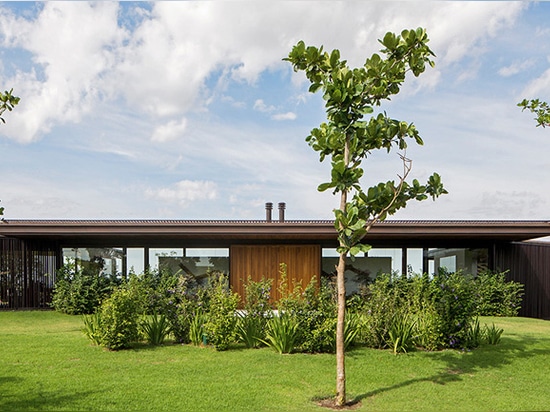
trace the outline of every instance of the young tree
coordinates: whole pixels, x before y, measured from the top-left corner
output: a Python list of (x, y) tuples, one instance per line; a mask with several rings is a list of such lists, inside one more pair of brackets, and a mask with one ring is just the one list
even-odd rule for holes
[(536, 115), (535, 119), (537, 123), (536, 127), (542, 126), (543, 128), (550, 125), (550, 105), (546, 102), (535, 99), (529, 100), (525, 99), (517, 105), (522, 108), (522, 112), (527, 109)]
[[(320, 156), (320, 161), (331, 158), (331, 181), (318, 186), (319, 191), (332, 190), (340, 195), (340, 207), (334, 210), (338, 242), (339, 262), (337, 268), (338, 311), (336, 356), (337, 360), (336, 405), (341, 406), (346, 403), (344, 336), (346, 295), (344, 272), (347, 257), (368, 251), (370, 247), (361, 241), (376, 222), (383, 220), (405, 206), (409, 200), (425, 200), (430, 196), (434, 199), (445, 192), (439, 175), (434, 173), (423, 186), (415, 179), (409, 184), (406, 180), (412, 166), (412, 161), (406, 157), (407, 139), (410, 138), (419, 145), (423, 144), (415, 125), (390, 118), (384, 113), (373, 115), (374, 107), (398, 93), (407, 73), (419, 76), (428, 65), (433, 66), (433, 53), (427, 45), (429, 40), (424, 29), (420, 28), (415, 30), (405, 30), (399, 35), (388, 32), (380, 42), (384, 47), (380, 54), (374, 54), (360, 67), (352, 69), (341, 59), (339, 50), (324, 52), (322, 47), (306, 46), (302, 40), (296, 44), (285, 60), (291, 63), (295, 71), (304, 71), (311, 84), (309, 91), (313, 93), (322, 90), (326, 108), (327, 122), (312, 130), (306, 141)], [(399, 150), (404, 170), (398, 180), (379, 183), (365, 190), (360, 186), (364, 172), (361, 164), (373, 151), (383, 149), (389, 153), (394, 147)], [(368, 121), (362, 120), (365, 114), (373, 114)]]

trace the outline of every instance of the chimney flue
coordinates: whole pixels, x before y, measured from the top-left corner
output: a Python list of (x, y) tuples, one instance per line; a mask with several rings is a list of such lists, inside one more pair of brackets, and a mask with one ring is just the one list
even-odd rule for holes
[(278, 205), (279, 211), (279, 222), (284, 222), (285, 220), (285, 211), (286, 205), (284, 202), (280, 202)]
[(271, 222), (272, 220), (272, 215), (273, 203), (269, 202), (268, 201), (265, 205), (266, 215), (266, 220), (267, 222)]

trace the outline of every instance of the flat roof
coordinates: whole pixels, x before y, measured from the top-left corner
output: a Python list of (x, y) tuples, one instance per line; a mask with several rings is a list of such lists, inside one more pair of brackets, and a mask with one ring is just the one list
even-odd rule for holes
[[(336, 232), (332, 221), (324, 220), (288, 220), (283, 222), (259, 220), (6, 220), (0, 223), (0, 236), (17, 238), (25, 240), (56, 241), (63, 245), (69, 245), (140, 246), (167, 245), (179, 242), (189, 242), (201, 244), (213, 244), (289, 242), (305, 243), (310, 242), (331, 245), (336, 242)], [(365, 242), (379, 245), (430, 246), (467, 244), (471, 245), (530, 240), (550, 235), (550, 221), (536, 220), (529, 221), (485, 220), (387, 220), (375, 224), (365, 238)]]

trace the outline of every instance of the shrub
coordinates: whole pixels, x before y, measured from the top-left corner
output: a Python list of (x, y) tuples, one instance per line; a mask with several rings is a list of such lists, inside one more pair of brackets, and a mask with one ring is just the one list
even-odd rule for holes
[(518, 312), (520, 308), (524, 289), (521, 283), (506, 280), (506, 272), (496, 272), (486, 271), (481, 273), (475, 278), (476, 300), (475, 314), (479, 316), (517, 316)]
[(97, 345), (101, 345), (102, 328), (101, 330), (101, 317), (100, 312), (95, 312), (97, 313), (83, 315), (83, 320), (84, 326), (83, 331), (86, 336), (91, 340), (93, 344)]
[(195, 315), (192, 319), (190, 323), (189, 330), (189, 339), (192, 344), (198, 346), (208, 343), (206, 341), (205, 325), (208, 319), (206, 315), (200, 313)]
[(142, 320), (140, 325), (142, 333), (144, 336), (147, 342), (153, 345), (159, 345), (163, 344), (165, 340), (168, 336), (170, 332), (170, 326), (167, 319), (164, 315), (159, 315), (155, 314), (153, 315), (146, 315)]
[(273, 279), (262, 279), (256, 283), (249, 277), (244, 286), (244, 311), (238, 313), (238, 318), (236, 326), (237, 340), (245, 344), (247, 348), (256, 348), (261, 345), (262, 341), (265, 337), (265, 331), (268, 319), (272, 318), (272, 309), (269, 303)]
[(443, 348), (464, 346), (466, 330), (473, 318), (473, 284), (472, 277), (458, 273), (449, 274), (442, 272), (431, 278), (426, 275), (416, 275), (408, 278), (391, 274), (378, 276), (375, 281), (362, 290), (364, 319), (360, 336), (369, 346), (381, 348), (390, 344), (395, 345), (400, 334), (399, 329), (405, 328), (399, 316), (408, 316), (408, 322), (416, 324), (416, 344), (431, 350)]
[(269, 320), (267, 324), (266, 337), (264, 341), (268, 346), (274, 349), (280, 354), (291, 353), (294, 349), (299, 336), (299, 324), (296, 319), (296, 318), (289, 314), (280, 312), (280, 313)]
[(479, 318), (475, 318), (475, 320), (468, 326), (465, 337), (465, 346), (471, 348), (475, 348), (481, 345), (485, 339), (485, 335), (484, 330), (480, 327)]
[(99, 306), (102, 300), (110, 294), (112, 289), (120, 282), (118, 280), (101, 274), (101, 264), (91, 264), (84, 267), (77, 267), (74, 260), (65, 264), (58, 270), (52, 298), (51, 306), (57, 311), (73, 315), (88, 314), (94, 313)]
[(500, 328), (497, 328), (494, 323), (493, 323), (491, 327), (485, 325), (485, 338), (487, 343), (491, 345), (495, 345), (499, 343), (500, 343), (501, 337), (504, 330)]
[(114, 350), (124, 349), (129, 347), (131, 343), (137, 341), (139, 336), (138, 331), (139, 308), (136, 298), (128, 288), (124, 287), (118, 287), (109, 298), (105, 300), (101, 306), (100, 312), (101, 322), (101, 345), (109, 349)]
[(237, 341), (244, 343), (247, 348), (256, 348), (260, 346), (265, 336), (265, 331), (267, 324), (267, 319), (269, 318), (255, 316), (245, 313), (239, 313), (236, 325)]
[(396, 313), (389, 326), (388, 335), (388, 343), (396, 356), (400, 351), (406, 353), (415, 346), (415, 339), (416, 321), (410, 317), (407, 313)]
[(232, 293), (229, 287), (227, 278), (222, 272), (212, 279), (209, 288), (209, 310), (207, 314), (208, 319), (204, 327), (207, 336), (208, 342), (214, 345), (217, 350), (227, 350), (230, 344), (235, 341), (236, 333), (235, 328), (236, 320), (236, 316), (235, 312), (237, 308), (239, 297), (236, 293)]

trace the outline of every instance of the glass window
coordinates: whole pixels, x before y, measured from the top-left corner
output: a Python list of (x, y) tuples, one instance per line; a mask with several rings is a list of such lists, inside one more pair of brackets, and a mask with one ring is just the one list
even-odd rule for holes
[[(359, 292), (360, 288), (375, 279), (379, 273), (391, 273), (391, 258), (386, 256), (365, 256), (357, 255), (354, 260), (348, 259), (345, 272), (346, 293), (351, 294)], [(336, 275), (336, 269), (339, 259), (339, 254), (333, 249), (322, 249), (322, 277), (334, 278)]]
[(368, 257), (386, 257), (391, 259), (391, 265), (390, 272), (400, 274), (402, 269), (402, 248), (373, 248), (368, 251)]
[(407, 274), (423, 274), (423, 249), (419, 248), (407, 248)]
[(171, 270), (175, 273), (180, 268), (179, 264), (184, 255), (183, 252), (183, 248), (149, 248), (149, 265), (151, 270), (167, 269)]
[(127, 248), (126, 253), (126, 275), (129, 275), (130, 273), (139, 274), (143, 273), (145, 269), (145, 263), (144, 259), (145, 257), (145, 253), (144, 248)]
[(74, 261), (77, 267), (84, 271), (88, 270), (94, 273), (100, 273), (107, 276), (121, 276), (122, 272), (122, 262), (124, 257), (124, 253), (122, 248), (111, 247), (113, 248), (63, 248), (63, 259), (64, 263), (69, 263), (70, 261)]

